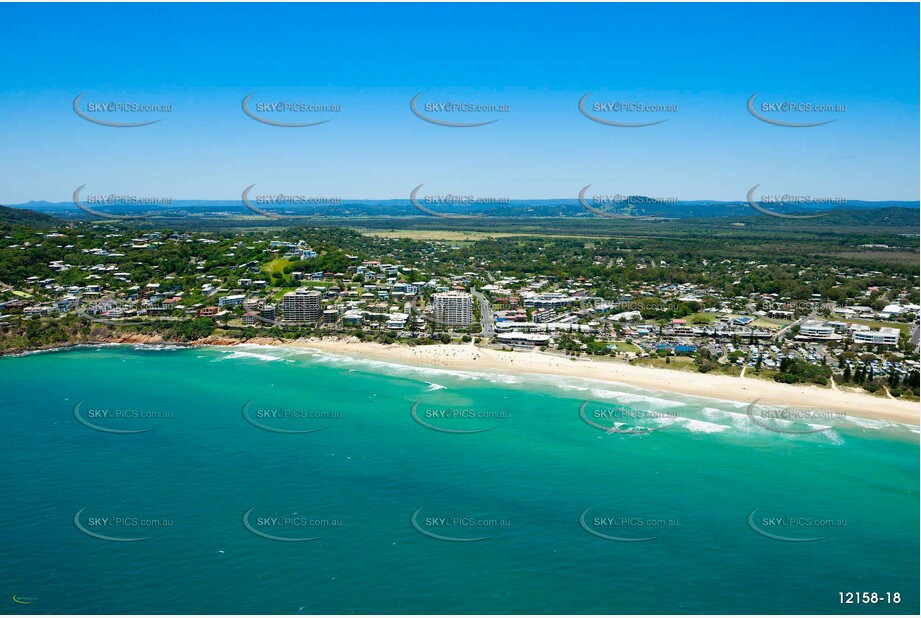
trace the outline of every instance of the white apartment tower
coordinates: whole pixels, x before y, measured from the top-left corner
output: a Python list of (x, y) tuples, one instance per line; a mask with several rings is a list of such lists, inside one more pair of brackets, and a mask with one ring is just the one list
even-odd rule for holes
[(473, 302), (471, 294), (463, 292), (446, 292), (434, 294), (432, 298), (433, 310), (433, 316), (436, 322), (443, 325), (461, 327), (469, 326), (473, 320)]
[(291, 323), (316, 323), (321, 314), (321, 304), (322, 292), (305, 288), (300, 288), (295, 291), (284, 294), (282, 301), (282, 309), (285, 321)]

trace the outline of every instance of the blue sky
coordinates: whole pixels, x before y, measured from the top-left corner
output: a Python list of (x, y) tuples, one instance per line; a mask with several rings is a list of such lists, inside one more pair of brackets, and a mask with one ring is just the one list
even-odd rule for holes
[[(68, 200), (79, 184), (93, 191), (185, 199), (236, 199), (248, 184), (268, 192), (363, 199), (406, 198), (412, 188), (425, 182), (427, 192), (515, 198), (569, 198), (592, 182), (593, 193), (736, 200), (760, 182), (764, 192), (862, 199), (919, 199), (919, 7), (915, 4), (680, 4), (246, 5), (0, 4), (4, 34), (0, 41), (0, 162), (0, 203)], [(114, 100), (172, 105), (171, 113), (94, 115), (123, 122), (164, 118), (159, 124), (135, 128), (110, 128), (87, 122), (73, 113), (72, 100), (83, 91), (84, 103)], [(473, 128), (447, 128), (424, 122), (410, 113), (409, 100), (421, 91), (425, 102), (449, 100), (509, 106), (508, 113), (430, 115), (459, 122), (500, 118), (495, 124)], [(340, 113), (263, 114), (284, 121), (334, 120), (316, 127), (280, 128), (259, 123), (242, 114), (241, 99), (255, 90), (255, 101), (286, 101), (340, 105)], [(764, 115), (794, 123), (836, 118), (832, 124), (809, 128), (778, 127), (752, 118), (744, 105), (756, 91), (759, 103), (785, 101), (845, 105), (846, 112)], [(646, 128), (612, 128), (582, 117), (576, 104), (589, 91), (591, 102), (635, 102), (679, 106), (675, 113), (597, 114), (620, 122), (669, 121)]]

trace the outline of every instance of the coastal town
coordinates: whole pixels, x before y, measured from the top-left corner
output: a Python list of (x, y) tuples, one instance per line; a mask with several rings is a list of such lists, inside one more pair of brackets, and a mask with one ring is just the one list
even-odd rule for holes
[[(24, 349), (30, 328), (40, 343), (61, 343), (41, 338), (51, 324), (67, 320), (129, 332), (167, 332), (180, 342), (217, 333), (238, 340), (267, 337), (285, 340), (310, 336), (349, 337), (389, 344), (459, 343), (506, 350), (527, 349), (568, 356), (595, 356), (638, 365), (835, 387), (845, 385), (889, 397), (918, 398), (919, 309), (917, 280), (872, 270), (843, 269), (833, 276), (853, 282), (846, 293), (800, 293), (795, 298), (773, 290), (777, 285), (756, 286), (760, 274), (775, 267), (761, 262), (726, 259), (700, 264), (700, 270), (730, 276), (732, 285), (662, 278), (664, 264), (637, 257), (629, 264), (630, 250), (579, 256), (598, 276), (553, 276), (522, 265), (511, 272), (500, 259), (480, 259), (470, 249), (449, 241), (396, 239), (317, 229), (244, 235), (165, 231), (130, 232), (118, 226), (99, 224), (6, 234), (0, 252), (10, 274), (0, 281), (0, 323), (6, 351)], [(628, 270), (632, 278), (612, 284), (605, 273)]]
[(5, 2), (0, 43), (3, 172), (0, 187), (0, 492), (5, 500), (0, 550), (3, 613), (9, 616), (314, 618), (673, 618), (921, 615), (921, 92), (921, 2), (657, 2), (641, 1), (311, 2)]

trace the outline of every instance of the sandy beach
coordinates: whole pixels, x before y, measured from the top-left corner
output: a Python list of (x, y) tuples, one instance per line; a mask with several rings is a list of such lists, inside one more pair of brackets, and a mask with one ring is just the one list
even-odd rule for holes
[[(840, 389), (782, 384), (760, 379), (696, 373), (636, 366), (613, 360), (602, 360), (583, 357), (576, 359), (535, 351), (508, 352), (465, 345), (390, 346), (351, 339), (305, 339), (281, 344), (333, 353), (410, 365), (480, 372), (514, 374), (543, 374), (593, 379), (653, 390), (747, 403), (757, 400), (766, 405), (801, 406), (836, 411), (862, 418), (889, 420), (918, 426), (921, 406), (916, 402), (891, 399)], [(271, 343), (267, 340), (257, 343)]]

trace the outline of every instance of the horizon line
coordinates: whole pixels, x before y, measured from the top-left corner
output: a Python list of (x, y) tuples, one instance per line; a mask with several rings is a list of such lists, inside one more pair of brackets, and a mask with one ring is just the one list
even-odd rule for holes
[[(731, 203), (735, 202), (746, 203), (746, 197), (729, 199), (711, 198), (686, 198), (653, 196), (640, 193), (618, 194), (627, 197), (644, 197), (663, 201), (663, 203), (688, 202), (714, 202)], [(321, 196), (328, 199), (337, 199), (343, 202), (374, 201), (402, 201), (411, 202), (411, 198), (407, 196), (398, 197), (350, 198), (335, 196)], [(529, 197), (523, 198), (503, 196), (497, 198), (516, 202), (542, 200), (570, 201), (579, 204), (579, 196), (567, 197)], [(921, 197), (910, 199), (888, 198), (844, 198), (845, 202), (896, 202), (921, 203)], [(23, 206), (35, 203), (60, 204), (73, 204), (72, 198), (56, 201), (44, 199), (33, 199), (26, 202), (4, 202), (0, 201), (0, 205), (10, 207)], [(175, 201), (230, 202), (242, 202), (241, 197), (225, 198), (177, 198), (169, 196), (161, 196)], [(146, 205), (152, 206), (156, 204), (128, 204), (116, 203), (111, 206), (141, 206)], [(471, 206), (501, 206), (501, 203), (465, 204)], [(323, 206), (326, 204), (300, 204), (304, 206)], [(480, 199), (496, 198), (498, 196), (484, 196)], [(319, 196), (305, 196), (309, 198), (314, 198)]]

